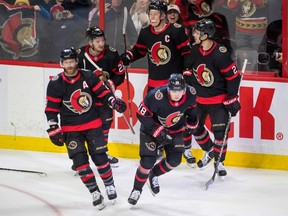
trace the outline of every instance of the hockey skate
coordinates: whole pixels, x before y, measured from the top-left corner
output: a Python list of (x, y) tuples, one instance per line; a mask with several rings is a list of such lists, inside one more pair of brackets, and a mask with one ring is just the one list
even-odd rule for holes
[(218, 177), (219, 175), (220, 179), (224, 181), (225, 176), (227, 175), (227, 171), (225, 170), (223, 162), (219, 162), (217, 169), (216, 167), (217, 163), (215, 162), (214, 161), (214, 166), (217, 171)]
[(202, 170), (203, 169), (209, 164), (214, 157), (214, 152), (212, 147), (209, 151), (205, 152), (204, 156), (197, 162), (198, 167)]
[(148, 178), (147, 184), (153, 196), (154, 196), (160, 192), (160, 187), (158, 177), (154, 175), (155, 174), (151, 171)]
[(133, 189), (128, 199), (128, 203), (130, 204), (130, 208), (135, 205), (136, 205), (140, 197), (141, 193), (141, 191)]
[(109, 200), (111, 200), (113, 205), (115, 204), (117, 196), (117, 193), (114, 185), (108, 185), (110, 186), (106, 186), (106, 192)]
[(188, 166), (192, 168), (193, 168), (195, 167), (196, 159), (193, 155), (191, 151), (191, 149), (185, 149), (185, 153), (184, 151), (183, 155), (186, 161)]
[(111, 167), (115, 168), (119, 167), (119, 162), (118, 164), (119, 160), (115, 157), (111, 156), (108, 154), (107, 154), (109, 162)]
[(97, 190), (93, 192), (92, 195), (92, 201), (93, 205), (98, 207), (99, 210), (101, 210), (105, 208), (106, 206), (104, 202), (104, 197), (102, 196), (100, 191)]

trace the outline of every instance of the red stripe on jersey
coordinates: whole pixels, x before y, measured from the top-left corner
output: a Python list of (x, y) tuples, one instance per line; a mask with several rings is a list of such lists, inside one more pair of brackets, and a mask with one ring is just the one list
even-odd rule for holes
[(109, 92), (110, 94), (110, 90), (106, 89), (108, 90), (103, 91), (102, 93), (98, 95), (98, 98), (102, 98), (105, 97)]
[(235, 62), (232, 63), (232, 64), (225, 68), (220, 70), (220, 72), (224, 73), (228, 72), (233, 68), (231, 67), (236, 66)]
[(225, 77), (225, 79), (229, 81), (232, 80), (237, 77), (239, 73), (237, 71), (237, 73), (230, 77)]
[(63, 132), (81, 131), (89, 130), (92, 129), (99, 128), (103, 125), (102, 124), (101, 118), (98, 118), (92, 121), (88, 122), (87, 122), (83, 124), (77, 125), (68, 125), (70, 126), (65, 125), (61, 125), (62, 131)]
[(190, 41), (188, 38), (187, 40), (178, 45), (177, 44), (177, 49), (179, 49), (179, 50), (183, 47), (187, 46), (187, 45)]
[(216, 104), (223, 103), (224, 99), (225, 101), (226, 95), (227, 94), (220, 94), (222, 95), (218, 95), (213, 97), (202, 97), (198, 96), (196, 97), (196, 101), (201, 104)]
[(59, 109), (51, 108), (47, 107), (46, 106), (45, 111), (50, 112), (54, 112), (59, 113)]
[(95, 86), (92, 88), (92, 91), (95, 92), (103, 85), (103, 82), (102, 81), (100, 82)]
[(147, 49), (147, 46), (142, 44), (136, 43), (135, 46), (136, 47), (140, 49)]
[(168, 80), (156, 80), (148, 79), (148, 86), (154, 88), (165, 85), (168, 83)]
[(80, 79), (81, 73), (79, 73), (79, 69), (77, 69), (78, 71), (78, 73), (75, 78), (73, 78), (70, 80), (65, 76), (64, 71), (61, 75), (62, 77), (64, 81), (65, 81), (70, 84), (73, 84)]
[(49, 101), (57, 103), (59, 103), (63, 100), (60, 98), (55, 98), (50, 96), (46, 96), (46, 99)]

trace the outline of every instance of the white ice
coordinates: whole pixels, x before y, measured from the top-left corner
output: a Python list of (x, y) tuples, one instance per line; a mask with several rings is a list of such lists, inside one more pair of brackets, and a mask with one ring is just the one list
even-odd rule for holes
[(120, 158), (120, 166), (113, 169), (115, 183), (118, 195), (115, 206), (108, 201), (103, 184), (94, 168), (100, 188), (105, 196), (106, 208), (100, 211), (92, 205), (91, 195), (78, 177), (75, 177), (71, 168), (71, 163), (66, 154), (10, 150), (0, 150), (0, 168), (21, 169), (45, 172), (48, 176), (41, 176), (37, 174), (0, 170), (0, 216), (103, 216), (131, 216), (183, 216), (187, 215), (192, 216), (284, 216), (288, 215), (288, 171), (267, 170), (226, 167), (228, 174), (224, 182), (217, 178), (207, 191), (204, 186), (213, 174), (213, 165), (202, 171), (196, 168), (192, 169), (183, 163), (171, 172), (159, 177), (161, 190), (154, 198), (145, 184), (142, 194), (136, 206), (130, 209), (127, 200), (132, 188), (135, 172), (138, 165), (138, 160)]

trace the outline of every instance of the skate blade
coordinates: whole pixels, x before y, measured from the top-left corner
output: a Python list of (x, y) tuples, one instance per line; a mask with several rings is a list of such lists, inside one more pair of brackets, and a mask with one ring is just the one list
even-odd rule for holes
[(110, 166), (113, 168), (118, 168), (119, 166), (119, 164), (117, 163), (111, 164), (110, 162)]
[(146, 183), (152, 195), (155, 196), (157, 194), (155, 194), (150, 186), (149, 179)]
[(188, 167), (193, 168), (195, 168), (195, 163), (186, 163)]
[(97, 206), (97, 207), (99, 211), (105, 208), (106, 206), (104, 202), (103, 202), (98, 205)]
[(225, 181), (225, 176), (219, 176), (219, 178), (221, 181)]
[(114, 200), (110, 200), (112, 205), (115, 205), (116, 201), (116, 199), (112, 199)]

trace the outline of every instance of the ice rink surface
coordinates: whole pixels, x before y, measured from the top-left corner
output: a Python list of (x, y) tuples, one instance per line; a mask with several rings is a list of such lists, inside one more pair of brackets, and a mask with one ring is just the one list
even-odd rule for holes
[(106, 208), (100, 211), (92, 205), (92, 199), (90, 194), (77, 176), (70, 169), (72, 163), (65, 154), (10, 150), (0, 150), (0, 167), (3, 168), (31, 170), (45, 172), (48, 176), (43, 176), (36, 174), (11, 171), (0, 171), (0, 216), (7, 216), (117, 216), (189, 216), (284, 216), (288, 215), (288, 171), (267, 170), (226, 167), (228, 175), (223, 182), (218, 177), (207, 191), (204, 185), (211, 177), (213, 173), (212, 165), (206, 169), (201, 171), (197, 168), (191, 169), (184, 163), (169, 173), (159, 178), (161, 190), (154, 198), (145, 184), (142, 194), (136, 206), (130, 210), (127, 199), (131, 191), (138, 160), (124, 159), (120, 158), (119, 167), (113, 169), (115, 184), (118, 195), (115, 205), (111, 204), (107, 198), (103, 183), (99, 177), (96, 168), (92, 166), (96, 174), (98, 184), (105, 198)]

